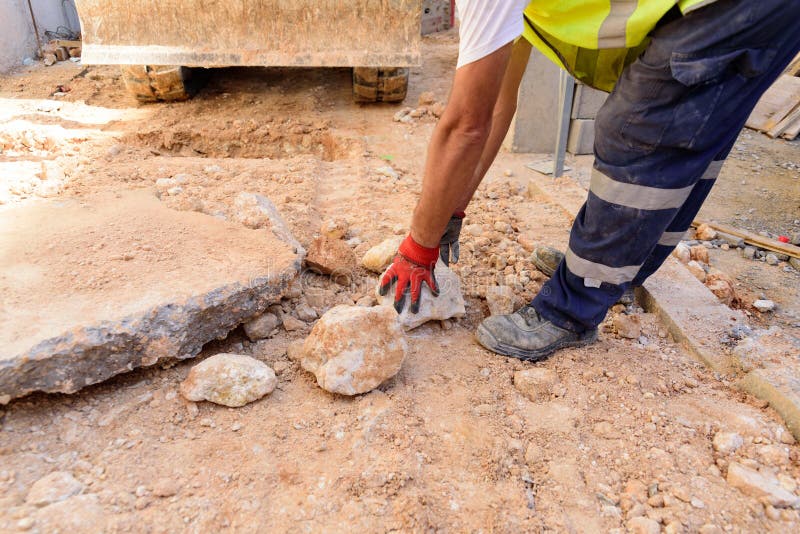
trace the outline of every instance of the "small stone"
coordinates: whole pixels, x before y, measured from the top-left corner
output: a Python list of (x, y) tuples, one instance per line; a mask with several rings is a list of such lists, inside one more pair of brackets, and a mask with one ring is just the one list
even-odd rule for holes
[(713, 269), (707, 274), (705, 284), (707, 288), (723, 303), (729, 306), (740, 300), (735, 290), (735, 285), (733, 280), (726, 274)]
[(280, 323), (280, 319), (275, 314), (267, 312), (243, 324), (245, 333), (249, 339), (253, 342), (270, 337), (276, 330)]
[(336, 297), (336, 293), (329, 289), (314, 287), (307, 287), (304, 293), (306, 302), (319, 313), (321, 310), (326, 312), (328, 308), (333, 306)]
[(299, 304), (295, 309), (296, 317), (305, 322), (309, 322), (313, 321), (317, 319), (318, 315), (314, 309), (307, 304)]
[(639, 316), (635, 315), (617, 314), (619, 315), (614, 316), (613, 321), (614, 329), (620, 337), (630, 339), (638, 339), (641, 334), (641, 325)]
[(513, 313), (515, 309), (515, 303), (516, 297), (513, 289), (508, 286), (492, 286), (487, 289), (486, 294), (486, 299), (491, 315), (505, 315)]
[(153, 487), (153, 495), (157, 497), (164, 498), (170, 497), (176, 495), (180, 490), (180, 484), (176, 480), (164, 477), (166, 478), (161, 478), (156, 481)]
[(766, 263), (771, 266), (778, 265), (779, 261), (780, 261), (775, 253), (768, 253), (766, 256)]
[(330, 275), (332, 280), (343, 285), (349, 285), (352, 280), (353, 272), (355, 265), (355, 258), (352, 250), (344, 241), (324, 236), (320, 236), (311, 243), (305, 261), (310, 268), (323, 274)]
[(699, 530), (699, 534), (723, 534), (723, 529), (716, 525), (712, 524), (706, 524), (701, 526)]
[(658, 522), (652, 519), (645, 517), (635, 517), (627, 521), (626, 526), (631, 534), (660, 534), (661, 530)]
[(320, 318), (303, 344), (301, 366), (315, 375), (319, 386), (328, 391), (345, 395), (354, 395), (370, 391), (398, 373), (409, 349), (398, 316), (393, 308), (384, 306), (369, 308), (339, 305), (333, 308)]
[(739, 434), (730, 432), (717, 432), (713, 438), (712, 443), (714, 450), (723, 455), (730, 455), (743, 445), (743, 439)]
[(273, 370), (264, 363), (249, 356), (222, 353), (213, 356), (192, 367), (186, 379), (180, 386), (180, 392), (189, 401), (200, 401), (204, 400), (230, 407), (240, 407), (259, 399), (273, 391), (277, 384), (277, 379)]
[(33, 484), (28, 493), (26, 499), (26, 503), (35, 506), (45, 506), (62, 501), (80, 493), (84, 487), (80, 482), (73, 477), (71, 473), (63, 471), (56, 471), (45, 476)]
[(378, 273), (382, 273), (391, 263), (397, 252), (398, 248), (404, 239), (402, 236), (393, 236), (383, 241), (379, 244), (369, 249), (362, 259), (362, 266), (371, 271)]
[(763, 313), (770, 312), (774, 310), (776, 306), (774, 301), (766, 299), (761, 299), (754, 301), (753, 305), (758, 311)]
[(779, 508), (794, 507), (800, 505), (800, 498), (783, 488), (775, 477), (744, 466), (736, 462), (731, 462), (728, 467), (727, 481), (729, 485), (737, 488), (745, 494), (764, 500), (773, 506)]
[(709, 264), (710, 261), (708, 249), (701, 245), (697, 245), (690, 248), (690, 253), (691, 259), (704, 264)]
[(429, 110), (431, 114), (438, 118), (444, 114), (446, 108), (445, 104), (438, 101), (429, 106)]
[[(434, 297), (426, 283), (422, 286), (419, 311), (415, 314), (409, 311), (410, 305), (408, 297), (400, 317), (400, 322), (406, 330), (414, 329), (431, 320), (444, 320), (456, 317), (463, 317), (466, 313), (464, 300), (461, 292), (459, 279), (457, 275), (440, 261), (438, 261), (434, 272), (436, 281), (439, 288), (439, 295)], [(379, 304), (393, 308), (394, 294), (393, 286), (384, 297), (377, 294), (378, 286), (376, 292)]]
[(418, 104), (421, 106), (428, 106), (432, 104), (436, 101), (434, 93), (431, 91), (428, 91), (421, 93), (418, 100)]
[(696, 230), (695, 239), (703, 241), (711, 241), (717, 237), (717, 232), (712, 228), (708, 225), (704, 223), (699, 225)]
[(33, 527), (34, 523), (35, 523), (33, 519), (29, 517), (26, 517), (21, 519), (16, 523), (16, 527), (20, 530), (24, 531), (28, 530)]
[(705, 270), (699, 262), (692, 260), (687, 263), (686, 266), (690, 273), (702, 283), (706, 282), (707, 275)]
[(692, 497), (690, 501), (691, 506), (698, 509), (702, 509), (705, 508), (705, 503), (700, 499), (696, 497)]
[(756, 249), (753, 247), (747, 246), (742, 249), (741, 254), (743, 258), (752, 260), (754, 259), (756, 254)]
[(781, 511), (777, 509), (771, 505), (767, 504), (764, 508), (765, 515), (770, 519), (775, 521), (780, 520), (781, 516)]
[(536, 367), (517, 371), (514, 375), (514, 385), (519, 392), (531, 401), (536, 403), (545, 402), (549, 400), (554, 391), (554, 387), (559, 383), (559, 377), (554, 371), (544, 368)]
[(290, 316), (285, 316), (283, 322), (283, 326), (286, 331), (289, 332), (305, 329), (308, 325), (304, 322), (294, 317)]
[(341, 239), (347, 234), (347, 226), (345, 222), (339, 219), (332, 219), (324, 222), (323, 223), (320, 229), (320, 233), (324, 236), (333, 239)]
[(55, 54), (49, 53), (45, 54), (43, 58), (43, 62), (45, 66), (50, 66), (56, 63), (57, 62), (57, 58)]
[(687, 245), (683, 243), (679, 243), (675, 248), (671, 254), (684, 264), (688, 263), (691, 259), (691, 250)]

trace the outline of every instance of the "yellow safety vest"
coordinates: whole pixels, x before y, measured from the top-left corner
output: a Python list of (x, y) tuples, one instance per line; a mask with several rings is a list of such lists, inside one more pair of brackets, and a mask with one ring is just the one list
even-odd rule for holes
[(714, 2), (716, 0), (532, 0), (524, 11), (525, 25), (523, 36), (546, 56), (583, 83), (608, 92), (612, 90), (623, 69), (640, 55), (649, 42), (647, 37), (662, 17), (677, 4), (683, 14)]

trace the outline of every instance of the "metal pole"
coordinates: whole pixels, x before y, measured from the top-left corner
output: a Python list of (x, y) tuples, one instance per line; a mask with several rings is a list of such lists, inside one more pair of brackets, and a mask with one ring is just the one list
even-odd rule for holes
[(34, 29), (36, 39), (38, 48), (37, 49), (37, 53), (40, 58), (42, 54), (42, 46), (40, 37), (38, 27), (33, 10), (31, 3), (31, 0), (27, 0), (28, 6)]
[(557, 133), (557, 137), (554, 160), (553, 178), (561, 177), (563, 173), (567, 141), (574, 94), (574, 78), (565, 71), (561, 69), (559, 79), (559, 113), (560, 118)]

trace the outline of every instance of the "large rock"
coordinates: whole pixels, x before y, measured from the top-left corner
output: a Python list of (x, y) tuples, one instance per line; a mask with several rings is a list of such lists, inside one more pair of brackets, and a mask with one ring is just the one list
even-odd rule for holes
[(319, 386), (328, 391), (345, 395), (353, 395), (368, 392), (395, 375), (400, 369), (408, 349), (404, 333), (394, 309), (382, 306), (370, 308), (340, 305), (331, 309), (319, 319), (300, 350), (292, 349), (291, 358), (301, 360), (302, 367), (315, 375)]
[(80, 493), (84, 488), (83, 484), (74, 478), (71, 473), (62, 471), (56, 471), (45, 476), (34, 483), (29, 490), (26, 499), (27, 504), (35, 506), (45, 506), (65, 500)]
[(362, 266), (373, 272), (382, 273), (391, 263), (398, 249), (404, 238), (401, 236), (394, 236), (383, 241), (379, 244), (369, 249), (364, 256), (362, 260)]
[(0, 326), (0, 403), (36, 391), (70, 393), (136, 367), (152, 365), (163, 359), (195, 357), (207, 342), (226, 336), (230, 331), (279, 300), (300, 270), (303, 255), (281, 222), (268, 217), (273, 231), (253, 230), (200, 213), (168, 209), (151, 193), (139, 191), (47, 203), (0, 211)]
[[(408, 303), (411, 297), (406, 298), (407, 302), (400, 316), (400, 322), (406, 330), (411, 330), (431, 320), (444, 320), (456, 317), (463, 317), (466, 313), (464, 300), (462, 295), (458, 276), (439, 260), (435, 268), (435, 275), (439, 290), (439, 295), (434, 297), (427, 285), (423, 283), (420, 299), (420, 308), (416, 314), (410, 312)], [(381, 296), (376, 292), (379, 304), (387, 306), (393, 306), (394, 296), (394, 287), (385, 296)]]
[(309, 248), (306, 258), (306, 263), (311, 269), (330, 276), (332, 280), (343, 285), (348, 285), (352, 280), (355, 263), (355, 257), (353, 251), (344, 241), (324, 236), (320, 236), (313, 241)]
[(65, 500), (45, 507), (37, 511), (34, 516), (36, 531), (41, 532), (58, 532), (74, 534), (89, 534), (104, 532), (107, 520), (102, 506), (99, 502), (97, 495), (90, 494), (75, 496)]
[(194, 366), (180, 386), (180, 392), (187, 400), (194, 401), (204, 400), (230, 407), (240, 407), (259, 399), (273, 391), (277, 384), (277, 378), (273, 370), (264, 363), (249, 356), (223, 353), (213, 356)]
[(800, 498), (783, 488), (777, 478), (771, 475), (764, 474), (735, 462), (731, 462), (728, 467), (727, 480), (728, 484), (739, 489), (742, 493), (764, 500), (773, 506), (781, 508), (792, 507), (800, 507)]

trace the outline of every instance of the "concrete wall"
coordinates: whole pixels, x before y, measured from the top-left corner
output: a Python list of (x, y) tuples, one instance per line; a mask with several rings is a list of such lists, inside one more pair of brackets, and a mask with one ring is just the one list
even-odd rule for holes
[(3, 0), (0, 4), (0, 72), (6, 72), (11, 68), (20, 64), (25, 57), (31, 57), (35, 54), (36, 46), (34, 35), (26, 0)]
[[(0, 72), (5, 72), (14, 67), (20, 65), (26, 57), (35, 57), (36, 51), (36, 43), (27, 0), (0, 0)], [(67, 10), (67, 17), (64, 16), (64, 11), (61, 0), (31, 0), (42, 42), (45, 42), (44, 33), (47, 29), (54, 31), (60, 26), (68, 27), (74, 31), (79, 30), (77, 19), (74, 11), (74, 0), (70, 0)]]

